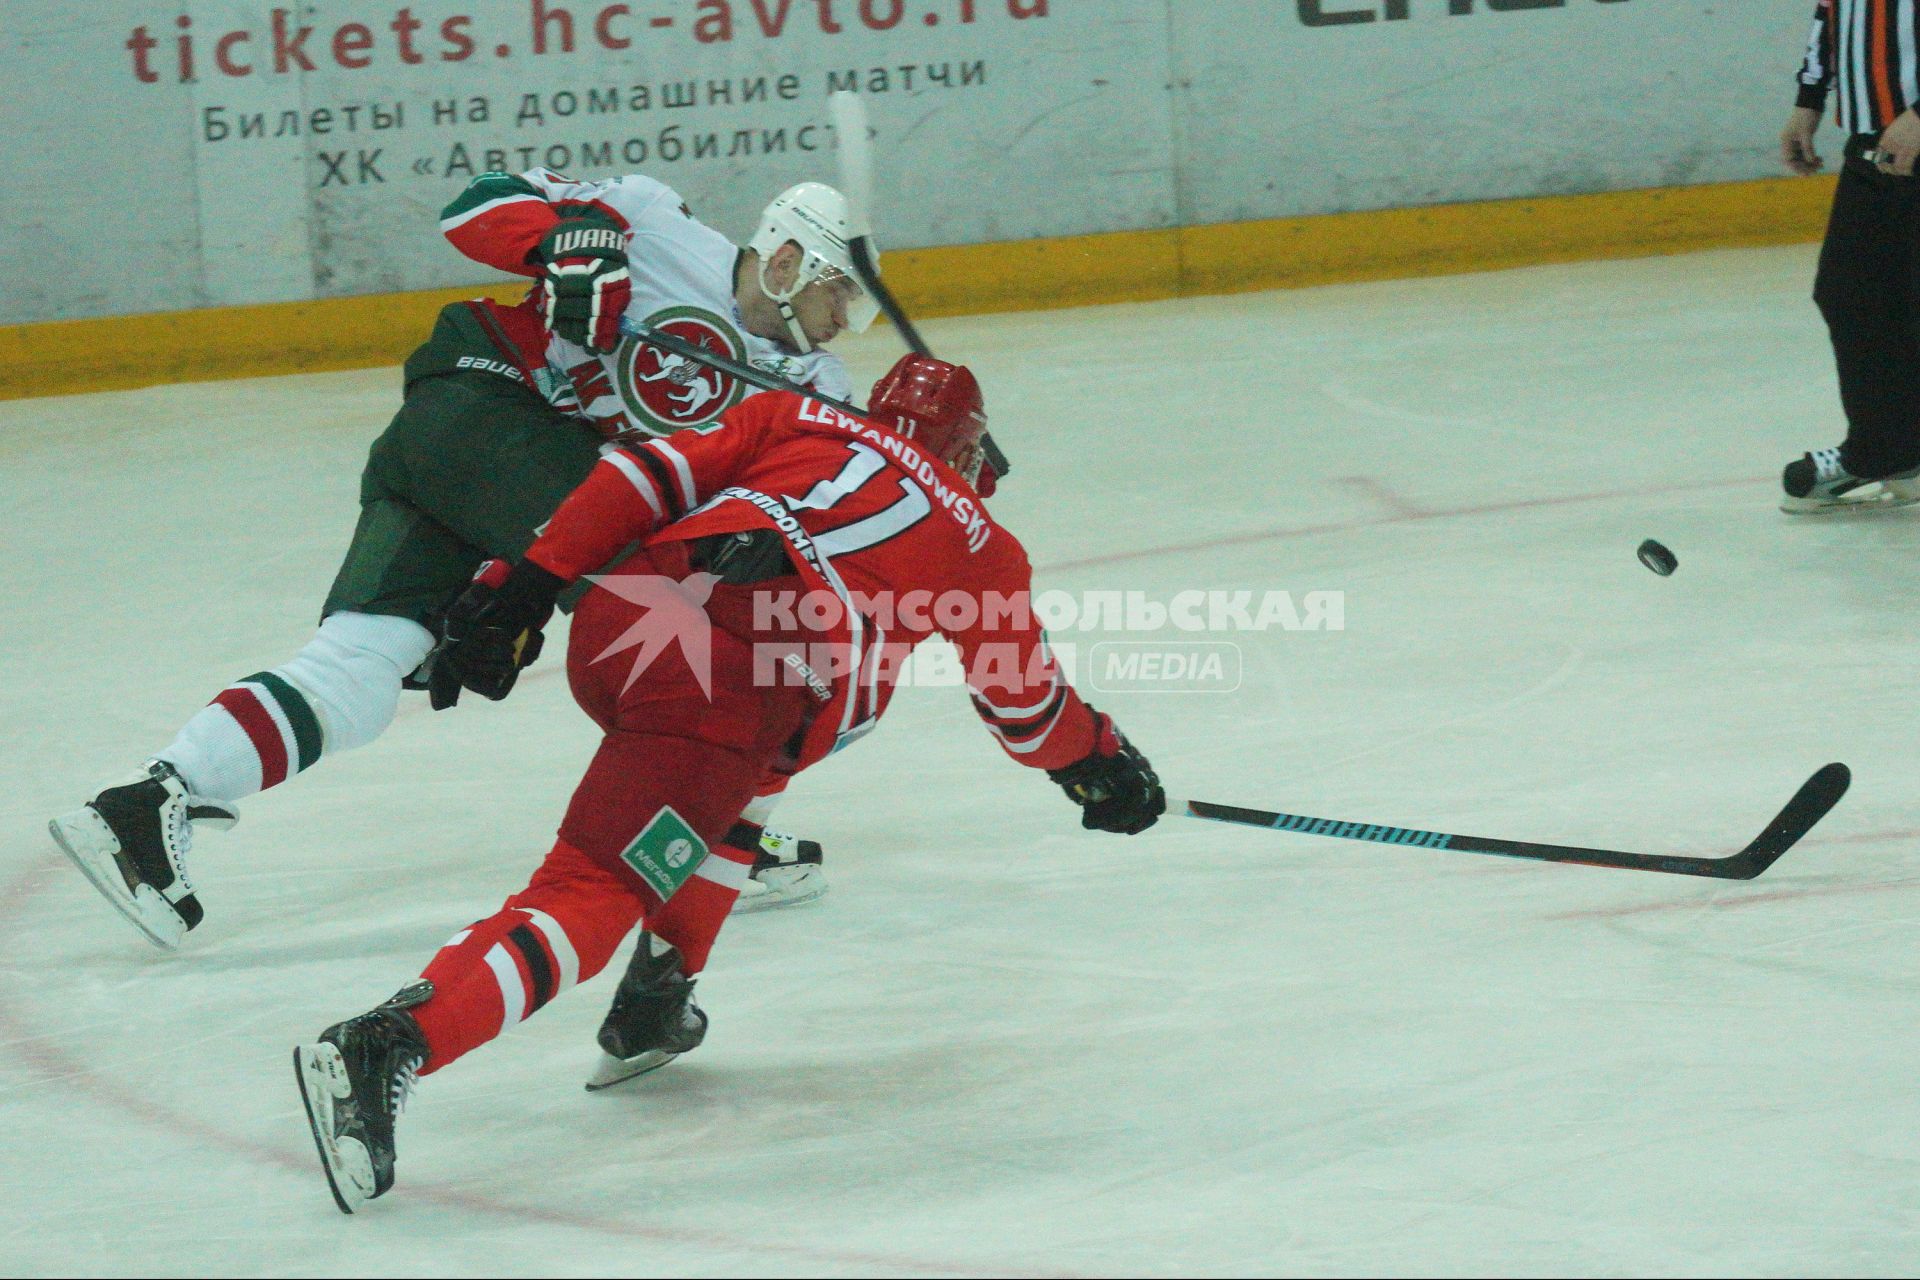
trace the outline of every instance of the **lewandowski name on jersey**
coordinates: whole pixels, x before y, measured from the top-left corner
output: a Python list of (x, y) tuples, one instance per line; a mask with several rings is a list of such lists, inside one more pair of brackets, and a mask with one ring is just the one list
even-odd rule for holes
[(895, 459), (908, 474), (918, 480), (935, 502), (965, 529), (967, 551), (978, 554), (990, 538), (992, 529), (973, 494), (943, 479), (940, 468), (918, 451), (911, 442), (891, 431), (886, 431), (813, 400), (807, 400), (795, 414), (799, 421), (813, 423), (843, 431), (880, 449)]

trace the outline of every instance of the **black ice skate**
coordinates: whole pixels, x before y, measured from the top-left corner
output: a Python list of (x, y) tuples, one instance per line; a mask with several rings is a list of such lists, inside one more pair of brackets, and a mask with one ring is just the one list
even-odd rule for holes
[(643, 931), (596, 1039), (605, 1054), (585, 1088), (593, 1092), (660, 1068), (682, 1053), (697, 1047), (704, 1039), (709, 1019), (693, 1002), (694, 980), (683, 976), (680, 953), (668, 943)]
[(109, 902), (154, 944), (168, 951), (177, 948), (186, 932), (199, 924), (204, 915), (184, 866), (191, 843), (191, 824), (198, 822), (223, 831), (237, 822), (237, 810), (230, 804), (193, 795), (170, 764), (150, 760), (142, 775), (100, 793), (89, 804), (50, 820), (52, 838)]
[(1781, 477), (1784, 492), (1780, 510), (1795, 514), (1894, 508), (1920, 502), (1920, 467), (1875, 480), (1854, 476), (1842, 466), (1838, 447), (1813, 451), (1786, 466)]
[(315, 1143), (336, 1204), (347, 1214), (389, 1190), (394, 1180), (396, 1121), (429, 1049), (411, 1010), (433, 996), (432, 983), (419, 979), (373, 1010), (328, 1028), (315, 1043), (294, 1049), (296, 1075)]
[(828, 891), (823, 868), (823, 851), (820, 843), (768, 829), (761, 829), (757, 839), (751, 836), (754, 827), (743, 822), (728, 834), (728, 844), (755, 850), (756, 859), (748, 882), (735, 902), (733, 912), (742, 914), (777, 907), (796, 905), (817, 899)]

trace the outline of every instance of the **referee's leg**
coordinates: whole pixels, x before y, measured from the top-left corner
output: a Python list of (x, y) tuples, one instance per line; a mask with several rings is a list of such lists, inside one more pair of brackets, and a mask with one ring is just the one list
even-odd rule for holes
[(1848, 430), (1841, 454), (1842, 466), (1855, 477), (1878, 478), (1920, 466), (1920, 304), (1920, 263), (1916, 263), (1915, 240), (1920, 234), (1920, 179), (1891, 177), (1850, 156), (1842, 168), (1813, 293), (1829, 329)]

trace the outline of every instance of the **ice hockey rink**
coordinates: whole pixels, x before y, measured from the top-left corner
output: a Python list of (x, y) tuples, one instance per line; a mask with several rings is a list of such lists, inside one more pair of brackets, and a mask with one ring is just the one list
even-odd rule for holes
[[(1793, 520), (1775, 510), (1779, 466), (1842, 435), (1823, 329), (1809, 300), (1812, 248), (1746, 251), (928, 323), (934, 349), (974, 364), (1016, 472), (994, 504), (1052, 589), (1344, 591), (1345, 629), (1237, 634), (1244, 680), (1234, 693), (1098, 693), (1178, 795), (1512, 839), (1718, 855), (1743, 846), (1818, 765), (1843, 760), (1856, 781), (1838, 808), (1760, 881), (1735, 883), (1335, 841), (1170, 818), (1135, 839), (1084, 833), (1058, 789), (1003, 757), (955, 688), (904, 689), (880, 731), (800, 780), (777, 824), (825, 842), (832, 893), (816, 904), (732, 920), (699, 987), (713, 1029), (701, 1050), (619, 1091), (583, 1093), (610, 974), (422, 1085), (400, 1126), (397, 1190), (349, 1220), (329, 1200), (289, 1072), (289, 1047), (398, 988), (448, 936), (525, 882), (594, 743), (549, 657), (510, 700), (432, 716), (415, 694), (386, 738), (246, 804), (237, 830), (201, 836), (192, 865), (210, 916), (177, 956), (147, 947), (51, 849), (44, 820), (125, 773), (228, 681), (285, 660), (307, 637), (354, 518), (359, 461), (399, 399), (393, 368), (0, 403), (0, 533), (6, 543), (0, 882), (0, 1272), (307, 1275), (1910, 1274), (1920, 1265), (1915, 918), (1920, 916), (1915, 584), (1920, 512)], [(846, 347), (861, 386), (897, 353), (884, 328)], [(1680, 558), (1664, 580), (1634, 558), (1652, 536)]]

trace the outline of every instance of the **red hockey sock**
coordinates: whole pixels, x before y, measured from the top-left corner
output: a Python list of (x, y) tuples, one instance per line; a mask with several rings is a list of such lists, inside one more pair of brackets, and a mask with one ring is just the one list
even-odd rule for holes
[(685, 975), (696, 975), (704, 966), (714, 942), (753, 867), (756, 853), (728, 843), (715, 843), (695, 873), (646, 921), (649, 931), (675, 946), (681, 953)]
[(452, 937), (421, 974), (435, 985), (434, 996), (414, 1011), (431, 1051), (422, 1075), (440, 1069), (535, 1012), (563, 990), (600, 972), (651, 901), (634, 881), (602, 866), (564, 841), (558, 841), (525, 890), (508, 899), (501, 911)]

